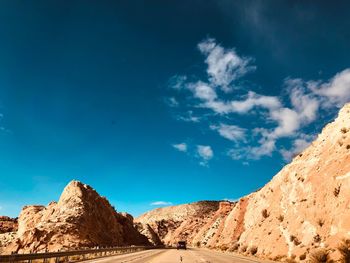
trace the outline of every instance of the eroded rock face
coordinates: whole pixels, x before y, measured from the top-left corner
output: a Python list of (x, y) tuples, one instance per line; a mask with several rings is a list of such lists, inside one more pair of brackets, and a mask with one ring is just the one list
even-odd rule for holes
[(11, 232), (16, 232), (18, 228), (18, 222), (17, 218), (12, 218), (5, 216), (0, 216), (0, 234)]
[(71, 181), (65, 188), (58, 202), (53, 202), (46, 206), (28, 206), (24, 207), (18, 219), (19, 225), (16, 240), (7, 245), (4, 252), (21, 252), (19, 253), (34, 251), (56, 251), (61, 249), (79, 247), (111, 246), (134, 245), (144, 245), (149, 243), (146, 237), (142, 235), (134, 228), (132, 216), (124, 214), (117, 213), (114, 209), (104, 197), (99, 196), (97, 192), (89, 186), (76, 181)]
[(12, 218), (5, 216), (0, 216), (0, 255), (3, 251), (4, 250), (2, 249), (15, 240), (16, 236), (16, 232), (18, 228), (18, 222), (17, 218)]
[[(251, 253), (263, 258), (278, 259), (289, 256), (302, 261), (309, 252), (319, 247), (335, 248), (343, 238), (350, 239), (350, 103), (343, 107), (335, 121), (327, 125), (313, 143), (303, 152), (294, 158), (292, 162), (284, 167), (273, 179), (260, 190), (241, 199), (236, 203), (222, 203), (217, 207), (193, 214), (181, 212), (182, 206), (158, 209), (147, 213), (135, 220), (142, 224), (149, 224), (164, 243), (172, 243), (184, 238), (191, 246), (202, 246), (234, 250), (243, 253)], [(189, 211), (195, 208), (187, 207)], [(180, 210), (180, 216), (176, 213)]]
[(201, 201), (196, 203), (160, 208), (148, 212), (136, 219), (136, 222), (147, 227), (147, 226), (152, 228), (154, 232), (165, 245), (174, 245), (177, 241), (184, 240), (191, 240), (197, 235), (196, 231), (207, 224), (207, 223), (214, 215), (219, 208), (220, 203), (216, 201)]

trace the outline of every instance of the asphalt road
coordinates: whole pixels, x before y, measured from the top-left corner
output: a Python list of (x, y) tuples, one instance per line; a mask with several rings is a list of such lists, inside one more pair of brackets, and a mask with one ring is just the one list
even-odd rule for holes
[(153, 249), (155, 250), (150, 250), (133, 253), (129, 254), (121, 255), (98, 259), (86, 261), (83, 262), (114, 263), (241, 263), (264, 262), (254, 259), (250, 259), (246, 258), (218, 252), (199, 249), (178, 250), (174, 249)]

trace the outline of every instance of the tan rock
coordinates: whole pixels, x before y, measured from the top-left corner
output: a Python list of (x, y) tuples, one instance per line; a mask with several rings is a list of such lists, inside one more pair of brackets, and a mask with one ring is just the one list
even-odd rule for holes
[(89, 186), (76, 181), (71, 181), (66, 187), (57, 203), (53, 202), (46, 207), (42, 206), (28, 206), (24, 207), (18, 219), (19, 225), (16, 240), (7, 245), (4, 252), (21, 252), (19, 253), (34, 251), (57, 251), (57, 250), (77, 247), (82, 248), (82, 247), (134, 245), (149, 244), (146, 237), (140, 234), (133, 225), (133, 218), (129, 215), (124, 215), (116, 212), (114, 209), (104, 197), (99, 196), (97, 192)]
[(5, 216), (0, 216), (0, 234), (10, 232), (16, 232), (18, 228), (18, 222), (17, 218), (12, 218)]

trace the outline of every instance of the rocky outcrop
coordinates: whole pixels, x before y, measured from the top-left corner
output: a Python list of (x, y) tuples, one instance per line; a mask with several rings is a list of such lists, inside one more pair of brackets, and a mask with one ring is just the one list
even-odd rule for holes
[[(341, 240), (350, 238), (350, 103), (343, 107), (335, 121), (327, 125), (313, 143), (304, 151), (295, 157), (292, 162), (284, 167), (271, 181), (258, 191), (247, 196), (234, 203), (222, 203), (214, 205), (210, 209), (187, 214), (182, 212), (182, 206), (158, 209), (147, 213), (135, 220), (142, 224), (149, 224), (165, 244), (173, 243), (180, 239), (186, 240), (191, 246), (203, 246), (253, 254), (260, 257), (279, 260), (283, 258), (290, 257), (302, 262), (314, 250), (321, 247), (327, 248), (333, 256), (337, 256), (336, 248)], [(194, 209), (195, 204), (188, 205), (187, 210)]]
[(0, 216), (0, 234), (11, 232), (16, 232), (18, 228), (18, 222), (17, 218), (12, 218), (5, 216)]
[(206, 224), (219, 208), (220, 203), (216, 201), (201, 201), (195, 203), (159, 208), (146, 213), (135, 220), (138, 224), (143, 225), (146, 229), (150, 227), (164, 245), (174, 245), (177, 241), (184, 240), (191, 240), (196, 233), (193, 231), (199, 229)]
[(140, 234), (133, 225), (133, 219), (131, 215), (118, 213), (115, 210), (105, 198), (100, 196), (96, 191), (89, 186), (76, 181), (72, 181), (65, 188), (58, 202), (53, 202), (46, 206), (27, 206), (23, 208), (18, 220), (18, 229), (15, 240), (9, 243), (4, 250), (6, 252), (20, 252), (20, 253), (32, 251), (56, 251), (60, 249), (105, 246), (144, 245), (149, 243), (146, 237)]

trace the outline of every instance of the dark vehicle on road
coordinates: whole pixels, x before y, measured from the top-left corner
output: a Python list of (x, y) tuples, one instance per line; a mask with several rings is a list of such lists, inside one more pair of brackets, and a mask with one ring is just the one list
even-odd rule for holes
[(186, 241), (179, 241), (177, 244), (177, 248), (178, 250), (181, 249), (185, 249), (186, 251)]

